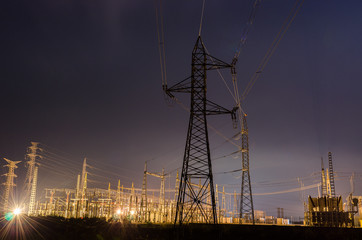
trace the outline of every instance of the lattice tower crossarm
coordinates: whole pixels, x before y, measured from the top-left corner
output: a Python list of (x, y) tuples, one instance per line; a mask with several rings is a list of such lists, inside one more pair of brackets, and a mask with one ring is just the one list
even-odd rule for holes
[(242, 155), (242, 182), (241, 187), (240, 210), (240, 218), (247, 221), (251, 220), (253, 224), (255, 223), (254, 216), (254, 211), (252, 194), (250, 177), (249, 164), (249, 143), (248, 134), (247, 117), (244, 113), (242, 120), (241, 132), (242, 136), (242, 149), (241, 147)]
[[(231, 68), (231, 65), (224, 62), (207, 54), (203, 43), (199, 35), (192, 53), (192, 65), (191, 78), (188, 78), (170, 88), (165, 89), (168, 96), (173, 97), (172, 92), (179, 92), (190, 93), (191, 97), (190, 108), (190, 116), (184, 155), (180, 183), (179, 191), (176, 209), (175, 224), (180, 223), (196, 222), (217, 223), (217, 218), (212, 170), (206, 115), (229, 114), (235, 119), (235, 109), (228, 110), (206, 99), (206, 88), (207, 70), (226, 68)], [(192, 186), (200, 180), (202, 181), (200, 188)], [(207, 198), (211, 198), (211, 204), (210, 208), (207, 206)]]

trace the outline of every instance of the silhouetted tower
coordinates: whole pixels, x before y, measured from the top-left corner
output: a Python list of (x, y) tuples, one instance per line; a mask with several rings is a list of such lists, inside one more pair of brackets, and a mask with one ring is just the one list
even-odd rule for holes
[[(224, 62), (209, 55), (206, 51), (200, 35), (198, 37), (192, 53), (192, 68), (191, 77), (184, 80), (170, 88), (164, 85), (163, 87), (166, 93), (173, 98), (172, 92), (179, 92), (190, 93), (191, 99), (190, 115), (186, 142), (182, 168), (179, 191), (176, 209), (176, 214), (174, 223), (180, 224), (194, 221), (194, 219), (200, 219), (200, 222), (213, 223), (217, 223), (217, 218), (211, 160), (207, 124), (207, 115), (226, 114), (231, 114), (235, 120), (235, 109), (228, 110), (208, 100), (206, 96), (207, 90), (207, 70), (226, 68), (231, 68), (232, 66)], [(192, 183), (199, 180), (202, 181), (201, 188), (194, 187)], [(211, 197), (211, 211), (207, 212), (207, 199)], [(210, 184), (210, 191), (207, 190)]]
[(331, 152), (328, 153), (329, 167), (329, 173), (330, 189), (330, 193), (331, 197), (335, 197), (335, 189), (334, 178), (333, 165), (332, 160), (332, 156)]
[(3, 211), (5, 214), (8, 210), (9, 212), (9, 200), (13, 200), (13, 189), (16, 185), (14, 182), (14, 178), (18, 176), (14, 174), (14, 169), (18, 167), (15, 165), (19, 163), (22, 161), (12, 161), (8, 159), (4, 158), (4, 159), (8, 164), (3, 167), (9, 167), (8, 173), (4, 174), (7, 178), (6, 182), (2, 184), (5, 185), (4, 200)]
[(250, 177), (249, 164), (249, 145), (248, 136), (247, 115), (243, 114), (241, 130), (242, 138), (242, 145), (241, 149), (242, 155), (242, 182), (241, 187), (240, 210), (240, 218), (246, 221), (250, 221), (250, 219), (254, 225), (254, 212), (252, 194)]

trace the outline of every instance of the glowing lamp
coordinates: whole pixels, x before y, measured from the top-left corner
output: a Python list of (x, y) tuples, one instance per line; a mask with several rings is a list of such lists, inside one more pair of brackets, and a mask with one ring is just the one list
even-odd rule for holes
[(131, 210), (130, 213), (132, 215), (134, 215), (135, 211), (133, 210)]

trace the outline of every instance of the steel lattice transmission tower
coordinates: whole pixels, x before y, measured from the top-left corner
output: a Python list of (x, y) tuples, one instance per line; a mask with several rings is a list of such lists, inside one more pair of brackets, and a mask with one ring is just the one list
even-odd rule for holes
[(26, 190), (28, 194), (29, 196), (30, 194), (34, 177), (34, 172), (36, 164), (36, 160), (42, 157), (37, 153), (40, 151), (42, 151), (42, 149), (38, 147), (39, 142), (31, 142), (31, 146), (29, 147), (28, 148), (28, 153), (26, 154), (26, 158), (29, 160), (26, 162), (27, 166), (26, 185)]
[(335, 197), (335, 190), (334, 175), (332, 159), (332, 153), (330, 152), (328, 152), (329, 168), (329, 172), (330, 188), (330, 193), (331, 197)]
[(28, 214), (30, 216), (35, 213), (35, 200), (36, 196), (37, 182), (38, 172), (38, 168), (36, 165), (34, 171), (34, 176), (32, 180), (32, 183), (31, 192), (29, 205)]
[(9, 167), (8, 173), (7, 173), (3, 175), (7, 177), (6, 183), (3, 183), (3, 185), (5, 185), (4, 199), (3, 212), (6, 213), (9, 209), (9, 200), (13, 200), (13, 187), (17, 185), (14, 182), (14, 178), (18, 176), (14, 174), (14, 169), (19, 167), (15, 166), (22, 161), (12, 161), (8, 159), (4, 158), (4, 159), (8, 164), (3, 167)]
[[(170, 88), (163, 86), (165, 91), (170, 97), (174, 97), (170, 92), (179, 92), (190, 93), (191, 99), (190, 115), (183, 163), (176, 209), (175, 222), (180, 224), (190, 222), (196, 222), (217, 223), (217, 218), (212, 170), (207, 124), (207, 115), (226, 114), (231, 114), (235, 121), (235, 113), (236, 109), (228, 110), (208, 100), (206, 96), (207, 90), (206, 82), (207, 78), (207, 70), (226, 68), (233, 68), (231, 65), (211, 56), (206, 52), (205, 47), (200, 36), (198, 37), (192, 53), (192, 70), (191, 77), (184, 80)], [(194, 185), (201, 181), (200, 188)], [(206, 202), (211, 199), (211, 205)]]
[(28, 149), (26, 156), (27, 162), (26, 161), (27, 171), (25, 183), (25, 192), (26, 196), (29, 200), (28, 208), (28, 212), (29, 216), (33, 212), (35, 205), (35, 201), (37, 182), (36, 184), (37, 178), (37, 171), (35, 174), (35, 168), (37, 168), (36, 165), (40, 165), (35, 161), (43, 157), (38, 154), (42, 149), (38, 147), (39, 142), (31, 142), (31, 146)]
[(243, 113), (241, 131), (242, 137), (242, 145), (241, 149), (242, 153), (242, 179), (241, 188), (240, 211), (240, 218), (245, 220), (247, 222), (251, 221), (254, 225), (254, 212), (252, 194), (250, 177), (249, 164), (249, 143), (248, 136), (247, 115)]

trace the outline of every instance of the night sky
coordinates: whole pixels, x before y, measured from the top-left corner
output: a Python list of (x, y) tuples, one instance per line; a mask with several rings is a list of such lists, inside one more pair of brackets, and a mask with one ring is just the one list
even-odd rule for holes
[[(163, 166), (172, 175), (166, 186), (174, 188), (175, 169), (181, 167), (188, 123), (189, 113), (176, 103), (169, 104), (162, 93), (154, 1), (93, 0), (25, 1), (3, 1), (0, 11), (1, 46), (0, 85), (0, 157), (24, 161), (24, 156), (31, 141), (39, 142), (51, 157), (42, 159), (44, 166), (39, 168), (39, 187), (75, 187), (77, 174), (81, 171), (83, 158), (88, 157), (90, 186), (107, 188), (109, 181), (114, 189), (119, 178), (124, 186), (130, 186), (132, 181), (141, 189), (144, 162), (148, 161), (149, 171), (160, 172)], [(267, 193), (292, 189), (299, 186), (297, 178), (301, 178), (306, 186), (318, 183), (321, 156), (327, 165), (327, 152), (332, 151), (336, 175), (336, 193), (344, 199), (350, 191), (349, 176), (355, 171), (355, 195), (361, 195), (362, 157), (362, 80), (362, 26), (362, 1), (314, 1), (306, 0), (269, 62), (244, 102), (244, 108), (248, 115), (250, 150), (250, 170), (254, 193)], [(163, 10), (168, 83), (172, 85), (190, 76), (191, 52), (198, 34), (202, 1), (162, 1)], [(227, 62), (231, 62), (252, 7), (250, 0), (206, 1), (202, 30), (202, 38), (209, 52), (214, 56)], [(240, 92), (246, 86), (292, 8), (295, 1), (279, 0), (264, 0), (260, 6), (237, 65)], [(254, 208), (275, 216), (276, 208), (283, 207), (286, 215), (302, 216), (303, 210), (300, 192), (254, 197)], [(212, 161), (215, 183), (226, 188), (227, 192), (240, 191), (240, 173), (220, 174), (224, 172), (241, 168), (241, 156), (234, 155)], [(208, 98), (229, 109), (233, 107), (233, 99), (216, 72), (210, 72), (208, 80)], [(209, 128), (212, 159), (225, 156), (238, 149), (229, 144), (214, 131)], [(236, 133), (229, 116), (210, 116), (209, 123), (229, 139)], [(19, 164), (17, 184), (21, 187), (26, 172), (24, 162)], [(189, 107), (189, 94), (176, 94), (182, 103)], [(222, 71), (223, 75), (231, 88), (230, 72)], [(159, 189), (159, 179), (150, 179), (151, 186)], [(319, 193), (315, 188), (304, 192), (315, 196)]]

